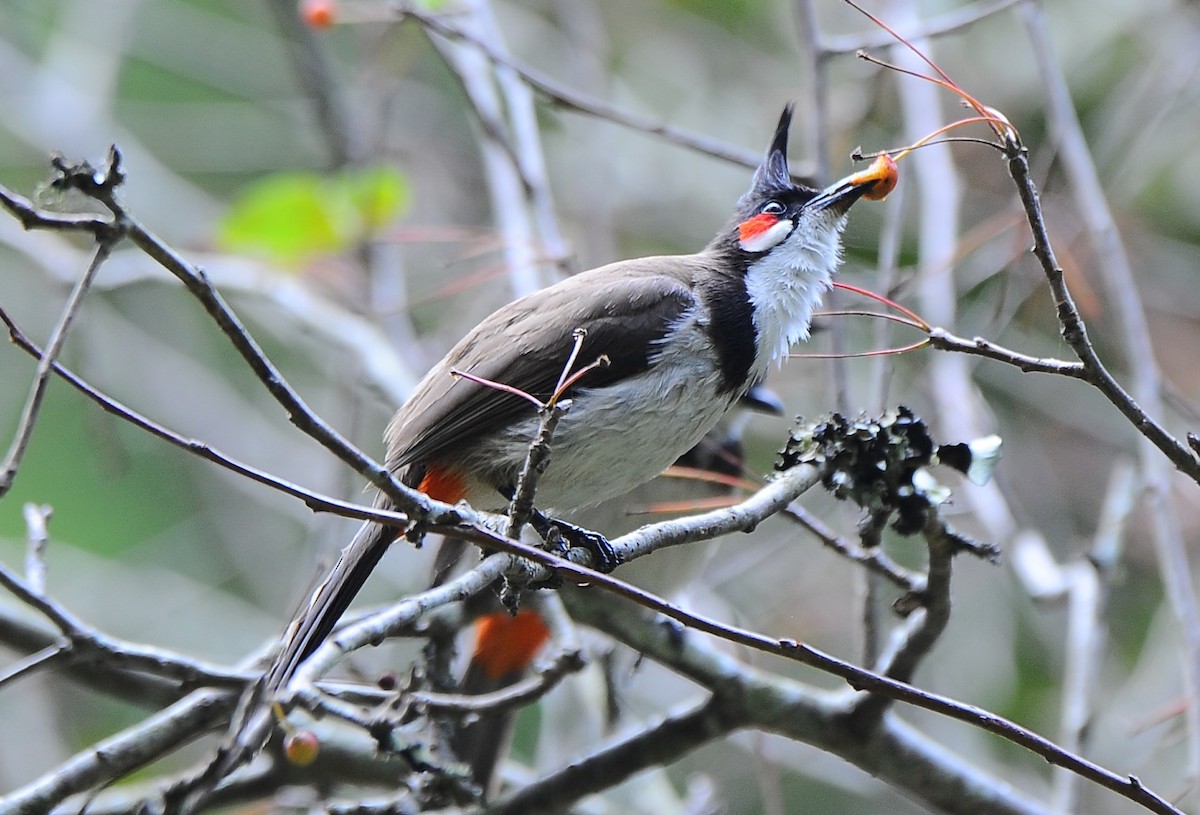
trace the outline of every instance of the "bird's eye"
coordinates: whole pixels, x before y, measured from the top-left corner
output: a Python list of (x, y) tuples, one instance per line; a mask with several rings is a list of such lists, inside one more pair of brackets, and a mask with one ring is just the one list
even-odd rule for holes
[(782, 215), (785, 211), (784, 205), (777, 201), (772, 200), (766, 203), (761, 209), (761, 213), (772, 215)]

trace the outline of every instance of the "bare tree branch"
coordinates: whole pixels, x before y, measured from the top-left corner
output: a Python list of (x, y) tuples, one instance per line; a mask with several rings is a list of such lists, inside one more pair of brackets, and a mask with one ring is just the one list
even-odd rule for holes
[[(1102, 187), (1060, 67), (1053, 58), (1048, 29), (1041, 6), (1028, 0), (1018, 5), (1046, 90), (1049, 116), (1078, 205), (1094, 247), (1096, 260), (1110, 291), (1111, 306), (1118, 316), (1113, 325), (1122, 342), (1132, 378), (1131, 396), (1110, 376), (1092, 347), (1082, 323), (1069, 316), (1073, 303), (1056, 293), (1065, 337), (1093, 375), (1093, 383), (1125, 414), (1146, 439), (1167, 456), (1171, 463), (1200, 484), (1200, 458), (1173, 438), (1157, 421), (1163, 414), (1161, 377), (1147, 320), (1130, 261)], [(1186, 650), (1184, 669), (1190, 698), (1200, 698), (1200, 601), (1190, 578), (1191, 570), (1179, 520), (1170, 495), (1169, 472), (1145, 441), (1139, 447), (1146, 500), (1149, 506), (1160, 573), (1173, 611), (1183, 631)], [(1200, 779), (1200, 708), (1194, 705), (1187, 707), (1189, 774), (1193, 780)], [(1052, 254), (1038, 253), (1048, 277), (1057, 263)]]
[(976, 355), (1011, 365), (1026, 373), (1035, 372), (1054, 374), (1079, 379), (1086, 379), (1084, 364), (1080, 362), (1072, 362), (1050, 358), (1038, 358), (1005, 348), (983, 337), (976, 337), (969, 340), (952, 334), (941, 327), (934, 327), (929, 332), (930, 346), (936, 349)]
[[(534, 69), (520, 65), (503, 54), (497, 52), (486, 43), (446, 21), (443, 17), (425, 14), (410, 6), (403, 9), (403, 15), (419, 21), (421, 25), (447, 38), (463, 40), (477, 47), (491, 61), (511, 69), (535, 90), (563, 106), (638, 131), (657, 136), (669, 142), (724, 161), (753, 169), (758, 166), (761, 156), (755, 151), (737, 149), (708, 138), (689, 133), (659, 120), (632, 113), (621, 108), (587, 96), (564, 86)], [(814, 174), (810, 170), (797, 163), (792, 170), (802, 176)]]
[(64, 639), (61, 655), (84, 662), (102, 662), (117, 670), (138, 671), (187, 684), (240, 688), (247, 680), (247, 675), (229, 671), (189, 658), (183, 658), (163, 650), (117, 640), (99, 633), (73, 615), (51, 598), (34, 590), (4, 564), (0, 563), (0, 584), (16, 597), (43, 615), (58, 628)]
[[(783, 733), (840, 754), (926, 799), (936, 795), (936, 804), (942, 811), (967, 813), (996, 812), (1044, 813), (1045, 809), (1012, 791), (1010, 785), (959, 765), (952, 769), (940, 761), (942, 754), (921, 753), (930, 749), (930, 744), (909, 741), (902, 725), (892, 717), (884, 717), (873, 731), (856, 730), (844, 714), (854, 695), (821, 695), (804, 686), (773, 675), (766, 676), (707, 645), (702, 639), (663, 624), (649, 624), (637, 613), (618, 607), (612, 598), (599, 603), (587, 593), (567, 592), (568, 607), (579, 620), (607, 632), (712, 690), (716, 707), (732, 718), (727, 728), (751, 726)], [(938, 709), (951, 717), (974, 724), (1030, 749), (1050, 762), (1067, 768), (1153, 812), (1181, 815), (1180, 811), (1145, 787), (1136, 778), (1119, 776), (1060, 748), (1029, 730), (978, 708), (951, 702), (954, 711), (940, 708), (948, 700), (872, 674), (870, 681), (850, 681), (857, 690), (884, 692), (901, 701), (929, 709)], [(914, 768), (928, 762), (941, 783), (929, 784), (925, 773)], [(637, 752), (626, 754), (630, 774), (639, 769)], [(964, 773), (948, 784), (945, 772)], [(838, 661), (821, 653), (821, 660)]]
[(34, 430), (55, 360), (60, 352), (91, 282), (110, 253), (116, 236), (110, 235), (97, 241), (91, 261), (71, 292), (48, 342), (46, 352), (41, 356), (16, 432), (0, 468), (0, 499), (8, 492), (12, 485)]
[(237, 700), (237, 693), (229, 691), (206, 690), (195, 693), (123, 732), (86, 749), (34, 782), (0, 800), (0, 815), (35, 815), (49, 812), (71, 795), (105, 785), (175, 750), (227, 720)]
[[(306, 804), (344, 813), (445, 810), (461, 813), (561, 811), (581, 798), (742, 729), (779, 734), (835, 754), (943, 812), (1044, 814), (1052, 810), (937, 745), (899, 717), (901, 701), (998, 735), (1054, 764), (1054, 805), (1078, 804), (1080, 779), (1111, 790), (1149, 812), (1179, 812), (1133, 777), (1112, 772), (1083, 757), (1096, 644), (1105, 631), (1104, 575), (1083, 562), (1059, 570), (1075, 570), (1067, 675), (1059, 744), (992, 713), (911, 684), (950, 620), (951, 557), (961, 541), (937, 512), (926, 517), (927, 575), (897, 565), (884, 517), (867, 519), (859, 546), (795, 503), (821, 477), (816, 467), (795, 467), (733, 507), (643, 527), (612, 542), (623, 560), (734, 531), (750, 531), (776, 513), (799, 522), (871, 580), (872, 596), (862, 617), (881, 630), (891, 622), (880, 599), (898, 587), (911, 614), (894, 628), (891, 648), (869, 670), (802, 643), (727, 623), (593, 570), (589, 553), (575, 548), (563, 559), (502, 536), (504, 519), (440, 504), (395, 483), (390, 474), (316, 416), (246, 330), (204, 272), (140, 223), (93, 167), (56, 161), (57, 188), (81, 192), (106, 210), (103, 214), (57, 214), (0, 187), (0, 204), (26, 228), (94, 238), (87, 280), (123, 238), (183, 282), (296, 425), (389, 495), (403, 511), (387, 513), (317, 493), (229, 457), (202, 440), (186, 438), (132, 411), (59, 365), (56, 359), (78, 303), (64, 310), (44, 352), (0, 309), (14, 342), (37, 360), (33, 391), (57, 374), (112, 414), (189, 452), (321, 511), (453, 534), (496, 552), (449, 584), (409, 596), (364, 617), (350, 618), (298, 673), (282, 700), (291, 710), (284, 722), (269, 712), (261, 726), (288, 732), (322, 714), (322, 758), (305, 772), (273, 750), (218, 784), (211, 801), (230, 804), (268, 796), (290, 783), (306, 789)], [(1079, 379), (1101, 390), (1142, 437), (1140, 454), (1162, 573), (1194, 665), (1200, 631), (1175, 516), (1163, 457), (1200, 483), (1200, 445), (1184, 445), (1165, 428), (1161, 378), (1115, 227), (1045, 38), (1043, 11), (1030, 0), (1022, 8), (1037, 54), (1064, 163), (1114, 297), (1121, 300), (1121, 339), (1133, 379), (1128, 393), (1099, 361), (1050, 243), (1023, 146), (1014, 134), (1006, 153), (1067, 338), (1079, 362), (1025, 354), (983, 337), (955, 336), (964, 292), (979, 276), (953, 280), (974, 245), (946, 215), (960, 209), (944, 185), (921, 199), (918, 284), (932, 323), (929, 345), (956, 353), (921, 395), (938, 402), (942, 420), (966, 408), (979, 393), (960, 354), (983, 357), (1018, 369)], [(45, 560), (32, 544), (25, 578), (0, 567), (0, 581), (23, 607), (0, 609), (0, 638), (23, 655), (0, 672), (0, 689), (45, 668), (113, 696), (171, 708), (72, 757), (0, 803), (0, 812), (134, 812), (177, 805), (196, 773), (161, 774), (142, 786), (99, 791), (120, 777), (229, 722), (235, 692), (254, 678), (253, 670), (227, 668), (108, 637), (53, 598), (43, 579)], [(428, 725), (427, 708), (469, 713), (527, 704), (555, 685), (584, 653), (573, 616), (699, 684), (704, 693), (600, 747), (582, 747), (556, 768), (489, 804), (429, 795), (428, 778), (449, 783), (453, 767), (388, 742)], [(514, 59), (505, 42), (527, 44), (537, 26), (502, 31), (487, 0), (470, 0), (465, 12), (431, 13), (416, 4), (362, 5), (353, 12), (414, 21), (436, 45), (467, 91), (499, 201), (517, 224), (504, 230), (512, 268), (531, 273), (545, 255), (559, 263), (567, 254), (554, 209), (533, 97), (727, 160), (755, 167), (759, 156), (677, 130), (567, 87)], [(357, 682), (323, 680), (347, 655), (394, 636), (423, 640), (435, 629), (452, 638), (465, 619), (460, 603), (507, 577), (518, 584), (556, 579), (593, 587), (566, 590), (571, 616), (557, 608), (557, 595), (531, 593), (531, 602), (546, 604), (559, 653), (545, 674), (486, 698), (432, 694), (422, 682), (419, 659), (399, 694)], [(818, 27), (815, 3), (795, 3), (815, 83), (819, 163), (840, 134), (825, 119), (837, 91), (825, 69), (836, 54), (892, 42), (879, 31), (829, 36)], [(307, 78), (316, 125), (339, 162), (363, 146), (335, 122), (328, 70)], [(919, 39), (957, 31), (1012, 7), (1016, 0), (983, 0), (937, 18), (910, 18), (903, 32)], [(821, 692), (760, 665), (764, 652), (809, 665), (848, 682), (838, 693)], [(382, 767), (392, 793), (375, 799), (354, 788), (346, 800), (322, 801), (328, 789), (367, 778)], [(1011, 512), (994, 495), (965, 522), (1011, 532)], [(902, 218), (893, 210), (892, 242), (879, 251), (885, 289), (900, 257)], [(848, 410), (861, 383), (850, 364), (839, 368), (838, 403)], [(877, 364), (869, 389), (874, 399), (902, 385)], [(942, 175), (917, 173), (924, 188), (956, 178), (961, 169), (944, 164)], [(272, 0), (284, 27), (295, 30), (294, 1)], [(14, 448), (35, 429), (36, 405), (19, 425)], [(410, 26), (381, 26), (376, 44)], [(108, 55), (94, 63), (115, 72), (122, 57)], [(0, 480), (0, 494), (16, 471), (17, 453)], [(31, 540), (41, 538), (37, 513), (27, 526)], [(517, 290), (535, 285), (534, 277), (514, 275)], [(756, 652), (739, 661), (726, 643)], [(325, 48), (307, 28), (305, 49)], [(1190, 723), (1194, 766), (1200, 728)], [(120, 181), (115, 153), (106, 174)], [(73, 277), (76, 300), (88, 284)], [(1096, 543), (1112, 537), (1107, 519)]]

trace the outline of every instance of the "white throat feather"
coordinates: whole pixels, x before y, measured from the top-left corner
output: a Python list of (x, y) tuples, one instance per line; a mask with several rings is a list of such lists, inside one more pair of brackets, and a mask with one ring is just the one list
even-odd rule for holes
[(847, 216), (826, 210), (802, 214), (795, 229), (775, 247), (748, 267), (745, 280), (747, 293), (753, 307), (753, 319), (757, 336), (756, 375), (764, 375), (771, 361), (782, 363), (792, 345), (808, 337), (812, 316), (832, 282), (832, 276), (841, 263), (840, 235)]

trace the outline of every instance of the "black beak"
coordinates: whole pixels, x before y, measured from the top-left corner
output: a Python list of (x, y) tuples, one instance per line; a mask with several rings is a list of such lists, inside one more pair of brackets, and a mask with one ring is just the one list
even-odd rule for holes
[(804, 207), (819, 210), (831, 209), (840, 214), (845, 213), (853, 203), (863, 197), (873, 200), (882, 200), (894, 189), (898, 181), (898, 174), (895, 162), (885, 154), (881, 154), (869, 168), (841, 179), (823, 190), (807, 203)]

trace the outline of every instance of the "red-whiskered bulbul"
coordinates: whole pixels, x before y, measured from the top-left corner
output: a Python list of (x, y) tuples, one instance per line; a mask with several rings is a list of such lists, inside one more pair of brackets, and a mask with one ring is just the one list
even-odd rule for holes
[[(811, 317), (841, 260), (840, 236), (849, 207), (861, 197), (882, 199), (896, 184), (895, 164), (883, 160), (820, 191), (791, 181), (786, 152), (792, 109), (784, 109), (769, 149), (729, 222), (701, 253), (625, 260), (585, 272), (505, 305), (474, 328), (423, 379), (386, 428), (387, 466), (402, 482), (446, 503), (465, 500), (478, 509), (502, 509), (513, 491), (540, 419), (527, 399), (451, 374), (456, 371), (516, 388), (545, 401), (552, 393), (572, 352), (574, 331), (585, 330), (576, 359), (584, 365), (605, 355), (609, 364), (586, 373), (565, 394), (572, 404), (555, 431), (549, 466), (539, 482), (538, 506), (565, 511), (618, 496), (656, 476), (700, 440), (742, 395), (808, 333)], [(267, 685), (277, 689), (325, 639), (399, 531), (365, 523), (291, 627)]]

